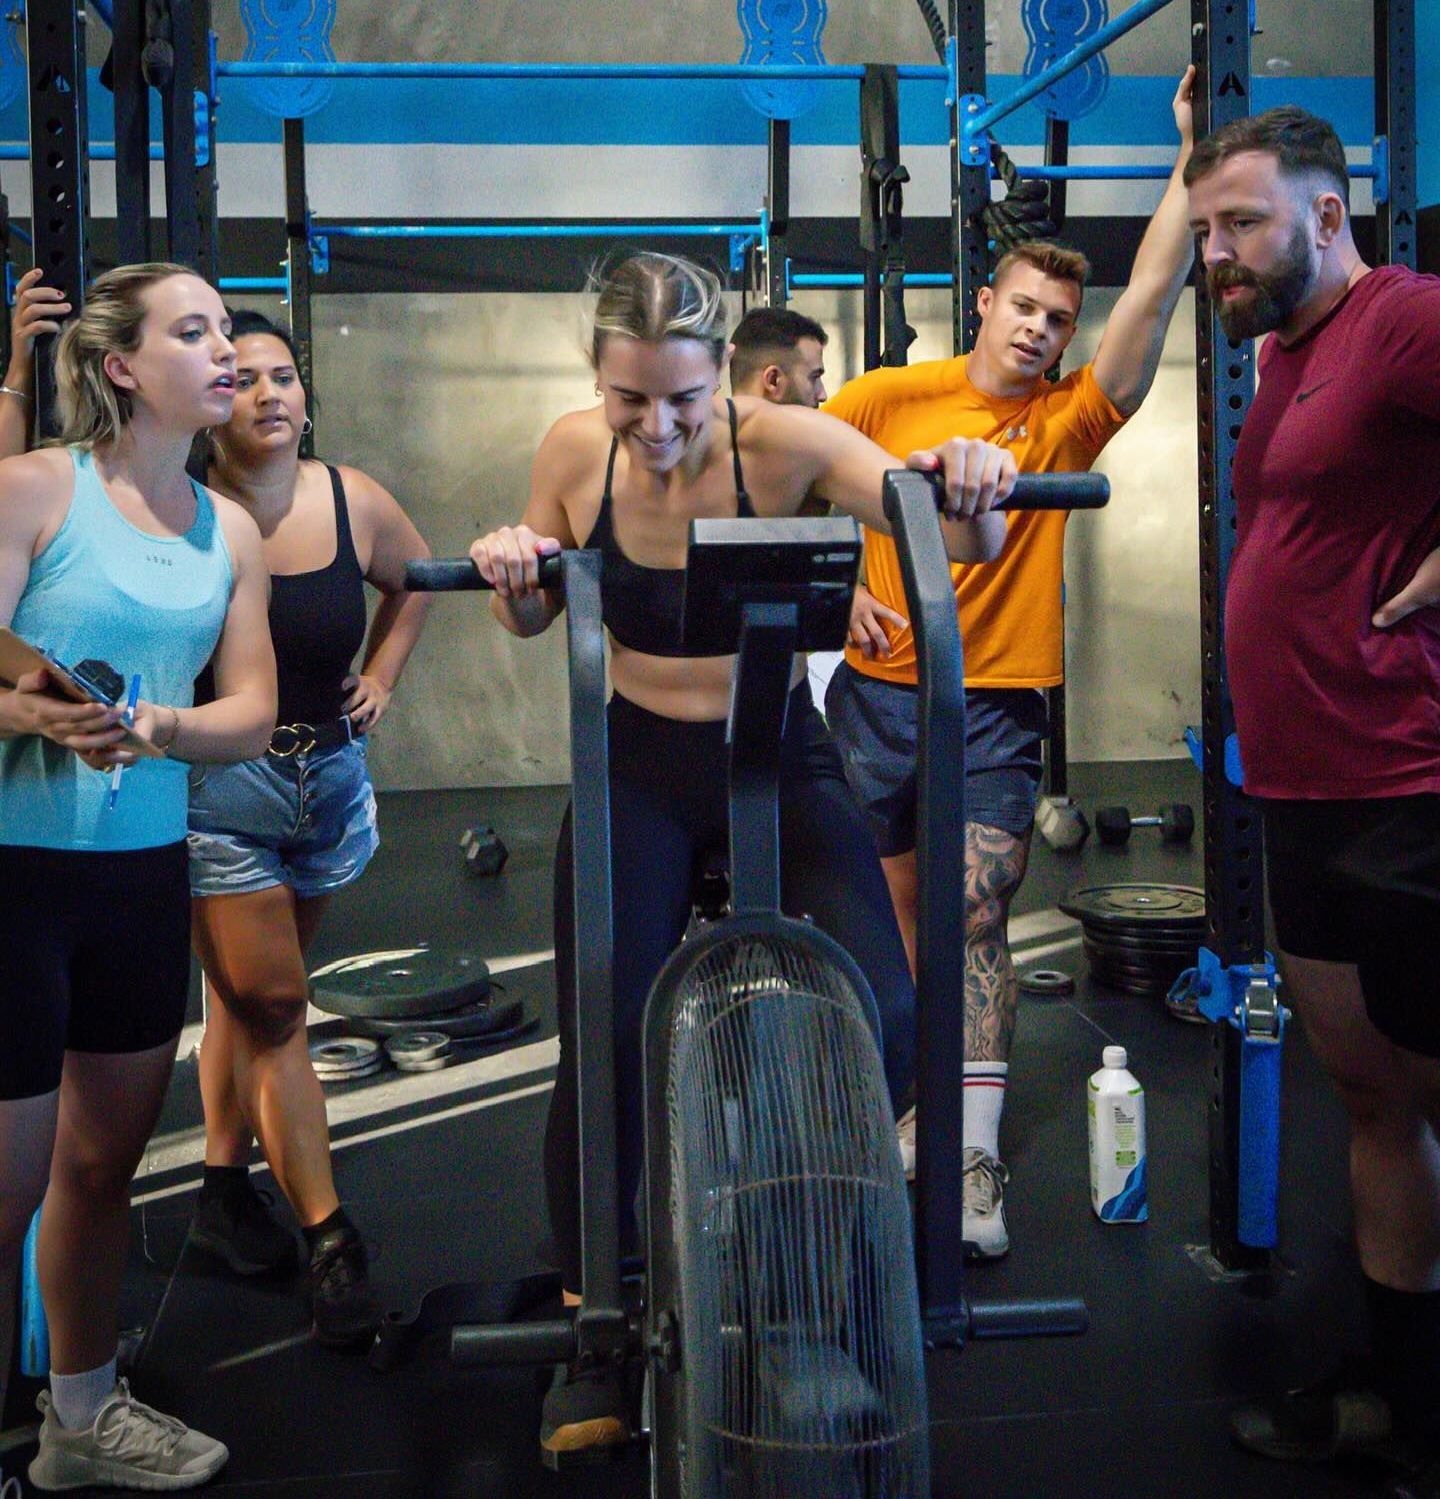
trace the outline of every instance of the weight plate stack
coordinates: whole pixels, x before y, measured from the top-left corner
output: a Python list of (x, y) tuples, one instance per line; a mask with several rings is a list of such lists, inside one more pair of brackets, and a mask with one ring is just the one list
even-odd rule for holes
[(323, 1082), (334, 1081), (352, 1081), (372, 1075), (380, 1069), (383, 1061), (378, 1043), (366, 1038), (349, 1037), (311, 1043), (309, 1050), (312, 1064), (317, 1077)]
[(1084, 949), (1094, 979), (1103, 986), (1132, 996), (1163, 998), (1178, 975), (1193, 964), (1204, 937), (1204, 892), (1196, 887), (1145, 883), (1127, 883), (1080, 888), (1060, 903), (1060, 909), (1082, 923)]

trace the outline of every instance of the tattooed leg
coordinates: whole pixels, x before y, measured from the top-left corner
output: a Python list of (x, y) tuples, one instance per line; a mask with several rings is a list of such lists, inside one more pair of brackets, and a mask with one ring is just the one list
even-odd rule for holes
[(971, 823), (967, 828), (966, 888), (967, 912), (965, 996), (966, 1056), (971, 1061), (1008, 1062), (1018, 1009), (1018, 986), (1007, 938), (1009, 904), (1022, 882), (1027, 864), (1030, 840), (1029, 832), (1022, 838), (988, 825)]

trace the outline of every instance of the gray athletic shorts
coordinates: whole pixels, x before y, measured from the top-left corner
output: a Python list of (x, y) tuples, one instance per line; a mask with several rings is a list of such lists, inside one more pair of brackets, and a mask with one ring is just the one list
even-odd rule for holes
[[(917, 689), (872, 678), (842, 662), (830, 680), (825, 702), (828, 725), (842, 755), (847, 777), (871, 828), (882, 858), (912, 851), (916, 842)], [(1043, 765), (1042, 752), (1048, 723), (1045, 695), (1037, 689), (978, 689), (966, 690), (966, 818), (1023, 838), (1031, 828)]]

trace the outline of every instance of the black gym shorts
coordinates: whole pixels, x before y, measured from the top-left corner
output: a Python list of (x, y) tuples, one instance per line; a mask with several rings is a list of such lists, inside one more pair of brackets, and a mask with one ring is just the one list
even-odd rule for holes
[(1440, 1057), (1440, 793), (1399, 797), (1341, 801), (1263, 801), (1267, 881), (1279, 949), (1296, 957), (1357, 965), (1369, 1017), (1396, 1044), (1429, 1056)]
[(92, 852), (0, 845), (0, 1100), (17, 1100), (47, 1094), (59, 1086), (65, 1050), (106, 1054), (138, 1053), (172, 1040), (183, 1026), (189, 981), (190, 915), (188, 849), (184, 841), (156, 848), (119, 852)]
[[(916, 848), (918, 724), (916, 687), (869, 677), (841, 661), (831, 679), (824, 702), (828, 725), (842, 756), (847, 777), (883, 857), (897, 856)], [(971, 689), (966, 690), (965, 807), (968, 821), (1000, 829), (1017, 838), (1024, 838), (1032, 826), (1043, 765), (1043, 742), (1048, 727), (1045, 695), (1036, 689)]]

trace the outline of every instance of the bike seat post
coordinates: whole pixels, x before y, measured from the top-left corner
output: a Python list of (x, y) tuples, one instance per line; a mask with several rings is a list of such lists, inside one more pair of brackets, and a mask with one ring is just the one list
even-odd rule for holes
[(727, 732), (729, 750), (731, 906), (736, 913), (780, 910), (780, 861), (778, 807), (779, 764), (793, 660), (799, 638), (799, 611), (796, 603), (746, 602), (743, 606), (739, 653), (736, 662)]

